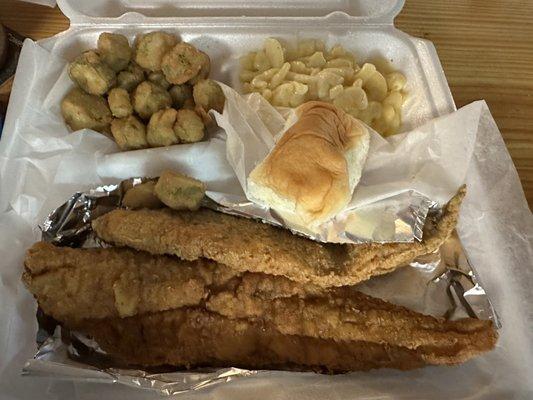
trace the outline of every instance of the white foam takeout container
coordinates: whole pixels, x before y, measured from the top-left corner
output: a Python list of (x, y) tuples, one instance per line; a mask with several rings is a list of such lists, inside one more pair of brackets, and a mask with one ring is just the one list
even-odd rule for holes
[[(177, 34), (184, 40), (207, 52), (212, 60), (212, 72), (210, 77), (238, 87), (239, 58), (247, 52), (261, 48), (265, 37), (272, 36), (283, 39), (292, 44), (303, 38), (321, 38), (329, 48), (337, 43), (354, 52), (360, 65), (365, 61), (383, 58), (390, 62), (393, 67), (406, 75), (408, 97), (402, 112), (402, 131), (409, 130), (430, 119), (453, 111), (455, 106), (434, 47), (429, 41), (412, 37), (396, 29), (393, 24), (393, 20), (403, 7), (403, 0), (313, 1), (309, 0), (289, 1), (276, 0), (243, 2), (234, 0), (218, 1), (207, 1), (163, 0), (147, 2), (139, 0), (95, 0), (89, 1), (59, 0), (58, 5), (71, 22), (70, 29), (49, 39), (41, 41), (40, 45), (50, 52), (51, 56), (71, 60), (83, 50), (95, 47), (97, 38), (101, 32), (110, 31), (121, 33), (132, 39), (137, 33), (160, 29)], [(54, 81), (52, 73), (46, 83), (51, 86)]]
[[(139, 0), (59, 0), (58, 5), (72, 23), (67, 31), (36, 43), (27, 40), (22, 53), (0, 146), (2, 178), (0, 200), (0, 249), (4, 262), (0, 283), (5, 289), (0, 295), (0, 326), (6, 327), (0, 333), (0, 385), (7, 398), (56, 398), (99, 399), (111, 396), (117, 399), (158, 398), (157, 394), (121, 386), (95, 383), (105, 380), (97, 371), (80, 381), (72, 381), (66, 368), (60, 379), (33, 379), (19, 377), (21, 366), (35, 352), (35, 302), (20, 282), (20, 268), (25, 249), (39, 238), (38, 224), (46, 213), (60, 204), (75, 191), (94, 186), (94, 181), (74, 182), (75, 172), (63, 171), (56, 155), (84, 141), (83, 137), (72, 138), (64, 123), (49, 123), (59, 112), (59, 105), (51, 106), (46, 100), (63, 70), (53, 60), (71, 60), (83, 50), (95, 47), (98, 35), (105, 31), (120, 32), (132, 39), (138, 33), (155, 30), (163, 30), (174, 33), (208, 53), (212, 61), (212, 78), (236, 86), (238, 78), (240, 56), (261, 46), (266, 37), (273, 36), (293, 43), (304, 38), (321, 38), (328, 47), (338, 43), (355, 53), (360, 63), (379, 57), (387, 59), (393, 67), (406, 75), (408, 98), (403, 109), (402, 131), (407, 131), (431, 119), (455, 111), (455, 106), (434, 47), (429, 41), (412, 37), (394, 28), (393, 20), (403, 7), (404, 0), (342, 0), (322, 1), (300, 0), (243, 1)], [(495, 298), (496, 306), (504, 317), (501, 342), (507, 347), (458, 367), (429, 368), (408, 372), (382, 370), (338, 376), (327, 376), (305, 373), (269, 372), (198, 391), (188, 392), (183, 396), (282, 398), (429, 398), (504, 398), (529, 394), (519, 365), (527, 371), (532, 358), (519, 352), (530, 349), (524, 335), (507, 331), (505, 342), (506, 316), (516, 314), (517, 297), (504, 302), (500, 293), (515, 293), (525, 300), (530, 299), (525, 293), (527, 273), (520, 281), (519, 263), (526, 252), (511, 247), (497, 257), (483, 258), (494, 249), (490, 240), (478, 241), (481, 234), (496, 242), (512, 231), (497, 225), (497, 216), (505, 215), (520, 231), (527, 230), (530, 221), (521, 214), (502, 211), (501, 203), (512, 202), (524, 206), (518, 178), (499, 134), (480, 139), (477, 158), (488, 147), (502, 156), (493, 170), (484, 166), (485, 159), (475, 160), (466, 184), (475, 196), (466, 201), (463, 210), (464, 220), (480, 222), (459, 229), (470, 256)], [(506, 261), (517, 277), (508, 281), (506, 289), (497, 290), (505, 275), (500, 269)], [(531, 325), (531, 317), (523, 319), (513, 317), (513, 327), (521, 332)], [(89, 151), (110, 152), (108, 141), (94, 140)], [(53, 191), (45, 178), (40, 182), (34, 178), (40, 174), (55, 176)], [(44, 193), (49, 197), (37, 201), (30, 195), (19, 196), (19, 193)], [(506, 187), (495, 193), (490, 189), (499, 182), (506, 182)], [(84, 163), (83, 154), (76, 154), (81, 168), (95, 168)], [(488, 120), (486, 129), (498, 130)], [(30, 179), (34, 182), (31, 188), (24, 184)], [(508, 169), (502, 177), (502, 167)]]

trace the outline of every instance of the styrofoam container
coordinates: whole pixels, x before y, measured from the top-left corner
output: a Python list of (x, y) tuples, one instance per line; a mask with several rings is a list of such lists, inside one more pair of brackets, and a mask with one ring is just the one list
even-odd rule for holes
[[(234, 0), (218, 1), (184, 1), (96, 0), (91, 1), (59, 0), (58, 5), (71, 21), (71, 29), (41, 42), (43, 48), (50, 51), (51, 56), (71, 60), (83, 50), (95, 47), (98, 35), (105, 31), (122, 33), (132, 40), (137, 33), (155, 30), (163, 30), (177, 34), (182, 38), (208, 53), (212, 61), (212, 78), (238, 87), (239, 58), (247, 52), (261, 48), (265, 37), (272, 36), (294, 43), (303, 38), (319, 38), (325, 41), (328, 47), (338, 43), (355, 53), (359, 63), (377, 58), (387, 59), (393, 67), (406, 75), (408, 96), (402, 112), (402, 131), (409, 130), (434, 117), (448, 113), (456, 109), (434, 47), (429, 41), (411, 37), (393, 27), (393, 20), (403, 7), (403, 0), (313, 1), (257, 1), (243, 2)], [(53, 75), (47, 75), (46, 79), (49, 84), (54, 82)]]
[[(429, 41), (412, 37), (396, 29), (392, 22), (403, 6), (404, 0), (334, 0), (330, 1), (290, 0), (255, 1), (221, 0), (212, 1), (174, 0), (147, 1), (139, 0), (59, 0), (58, 5), (71, 22), (69, 30), (36, 43), (29, 41), (24, 46), (0, 145), (0, 164), (12, 154), (17, 155), (3, 166), (1, 187), (11, 189), (0, 194), (0, 232), (11, 231), (15, 240), (5, 237), (0, 240), (0, 252), (6, 265), (22, 265), (23, 249), (40, 237), (35, 227), (43, 216), (35, 214), (35, 209), (52, 210), (75, 191), (92, 186), (94, 182), (76, 182), (79, 186), (74, 191), (68, 171), (61, 170), (61, 159), (55, 156), (84, 142), (83, 135), (71, 136), (59, 113), (57, 82), (65, 78), (64, 66), (82, 51), (96, 46), (98, 35), (105, 31), (122, 33), (132, 40), (136, 34), (154, 30), (163, 30), (177, 34), (208, 54), (212, 61), (212, 77), (231, 85), (237, 85), (240, 56), (261, 46), (266, 37), (273, 36), (294, 43), (303, 38), (321, 38), (328, 47), (338, 43), (354, 53), (360, 62), (378, 57), (384, 58), (407, 77), (408, 98), (404, 105), (402, 131), (407, 131), (431, 119), (455, 111), (455, 106), (434, 47)], [(262, 397), (293, 398), (305, 392), (305, 398), (326, 398), (329, 392), (337, 398), (446, 398), (498, 398), (483, 393), (482, 386), (502, 387), (491, 372), (494, 361), (503, 362), (500, 355), (495, 354), (456, 369), (432, 368), (412, 372), (382, 371), (334, 377), (309, 374), (292, 374), (290, 379), (283, 372), (273, 372), (241, 381), (239, 385), (218, 386), (217, 392), (208, 390), (184, 394), (185, 399), (193, 396), (245, 398)], [(112, 397), (118, 399), (153, 398), (154, 394), (119, 386), (91, 384), (90, 380), (76, 383), (18, 377), (22, 363), (34, 350), (32, 337), (37, 326), (31, 318), (36, 303), (20, 284), (20, 271), (6, 269), (0, 280), (0, 292), (5, 285), (4, 304), (0, 304), (0, 319), (8, 328), (0, 328), (0, 384), (5, 388), (6, 398), (97, 399)], [(18, 196), (18, 191), (31, 172), (33, 179), (41, 172), (55, 170), (54, 201), (41, 200), (38, 205), (32, 196)], [(478, 171), (470, 183), (476, 192), (486, 194), (466, 204), (467, 212), (474, 213), (481, 207), (490, 215), (491, 194), (480, 182), (489, 182), (493, 174), (477, 179), (485, 171)], [(85, 151), (109, 152), (109, 141), (94, 139)], [(476, 244), (476, 236), (487, 223), (481, 220), (479, 227), (473, 225), (466, 236), (467, 242)], [(484, 147), (505, 148), (499, 136), (486, 136)], [(47, 192), (48, 181), (35, 183), (29, 193)], [(85, 165), (83, 153), (76, 153), (81, 168), (96, 169), (94, 165)], [(480, 259), (491, 248), (484, 245), (472, 257)], [(522, 339), (513, 346), (524, 347), (523, 335), (509, 337)], [(514, 221), (527, 227), (528, 221), (517, 217)], [(499, 201), (505, 196), (518, 192), (510, 190), (500, 194)], [(514, 393), (510, 390), (498, 392), (503, 396)], [(515, 170), (509, 182), (517, 182)], [(503, 163), (512, 165), (507, 154)], [(496, 298), (501, 294), (493, 287)], [(524, 366), (530, 360), (524, 355)], [(527, 393), (519, 388), (516, 393)]]

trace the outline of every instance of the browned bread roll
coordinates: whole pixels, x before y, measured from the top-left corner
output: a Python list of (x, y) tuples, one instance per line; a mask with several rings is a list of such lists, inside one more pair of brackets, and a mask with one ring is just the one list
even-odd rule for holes
[(348, 204), (352, 196), (353, 190), (359, 181), (369, 146), (369, 133), (362, 123), (329, 103), (313, 101), (304, 104), (296, 109), (298, 120), (283, 135), (266, 158), (252, 171), (248, 178), (248, 195), (256, 202), (274, 209), (283, 216), (294, 220), (306, 226), (315, 226), (332, 218)]

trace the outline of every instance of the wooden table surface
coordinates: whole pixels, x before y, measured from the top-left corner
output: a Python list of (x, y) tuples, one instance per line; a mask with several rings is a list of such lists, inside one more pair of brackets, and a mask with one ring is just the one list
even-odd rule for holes
[[(521, 179), (530, 208), (533, 201), (533, 0), (407, 0), (404, 8), (395, 23), (398, 28), (414, 36), (429, 39), (435, 44), (456, 103), (458, 108), (480, 98), (486, 100), (498, 124)], [(48, 37), (68, 28), (68, 21), (59, 10), (12, 0), (0, 0), (0, 21), (7, 26), (30, 38), (37, 39)]]

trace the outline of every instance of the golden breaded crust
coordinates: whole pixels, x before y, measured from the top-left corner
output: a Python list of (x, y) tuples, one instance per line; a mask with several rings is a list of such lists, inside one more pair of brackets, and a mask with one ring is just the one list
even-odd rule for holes
[(193, 262), (189, 262), (166, 256), (153, 257), (149, 254), (127, 249), (114, 248), (98, 249), (73, 249), (65, 247), (56, 247), (46, 242), (38, 242), (29, 249), (25, 261), (24, 282), (37, 299), (42, 309), (61, 322), (89, 318), (100, 318), (131, 315), (153, 311), (160, 311), (190, 305), (196, 305), (204, 298), (206, 291), (205, 287), (213, 282), (215, 271), (214, 263), (204, 259)]
[(102, 348), (120, 361), (132, 365), (152, 366), (171, 365), (186, 368), (192, 368), (205, 366), (220, 367), (262, 368), (342, 372), (380, 368), (412, 369), (423, 366), (424, 362), (420, 352), (400, 347), (366, 342), (342, 342), (281, 334), (267, 324), (243, 320), (235, 321), (204, 310), (194, 309), (180, 309), (138, 317), (119, 319), (86, 321), (83, 329), (94, 337)]
[(465, 193), (464, 187), (449, 203), (434, 227), (426, 226), (423, 242), (405, 243), (349, 245), (323, 244), (292, 234), (288, 231), (248, 219), (236, 217), (204, 209), (193, 212), (171, 212), (167, 210), (129, 210), (117, 209), (106, 214), (93, 221), (93, 228), (98, 236), (105, 241), (121, 246), (126, 246), (156, 254), (171, 254), (187, 260), (202, 258), (212, 259), (237, 271), (257, 272), (284, 276), (295, 281), (314, 284), (323, 287), (352, 285), (378, 275), (389, 272), (411, 261), (418, 256), (435, 251), (449, 236), (456, 225), (460, 204)]
[(294, 297), (263, 299), (257, 296), (251, 296), (239, 287), (236, 293), (222, 292), (212, 295), (206, 303), (207, 309), (232, 319), (250, 319), (266, 322), (283, 335), (295, 335), (341, 341), (360, 341), (398, 346), (414, 350), (421, 349), (424, 361), (429, 364), (448, 364), (462, 362), (493, 348), (496, 342), (497, 336), (491, 321), (467, 318), (456, 321), (448, 321), (420, 314), (353, 290), (344, 290), (340, 296), (334, 292), (325, 296), (300, 298)]

